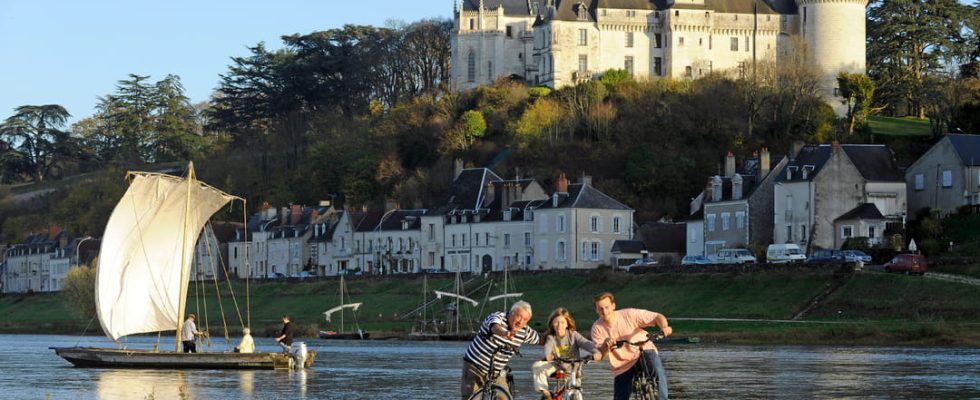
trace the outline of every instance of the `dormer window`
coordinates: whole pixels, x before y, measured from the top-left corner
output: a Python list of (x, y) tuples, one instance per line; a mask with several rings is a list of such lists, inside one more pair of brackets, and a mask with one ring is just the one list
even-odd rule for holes
[(512, 215), (512, 210), (508, 208), (508, 209), (503, 210), (503, 220), (506, 221), (511, 221)]
[(798, 170), (798, 166), (788, 166), (786, 169), (786, 179), (789, 180), (793, 179), (793, 174)]
[(577, 11), (577, 19), (580, 21), (587, 21), (588, 19), (587, 10), (588, 12), (587, 7), (584, 3), (580, 1), (577, 6), (578, 10)]
[(409, 221), (405, 220), (403, 220), (402, 223), (402, 230), (408, 230), (409, 228)]
[(526, 209), (523, 215), (523, 220), (526, 221), (532, 221), (533, 219), (533, 213), (529, 208), (527, 211)]
[(815, 167), (812, 165), (804, 165), (802, 169), (802, 179), (808, 179), (809, 175), (814, 171)]

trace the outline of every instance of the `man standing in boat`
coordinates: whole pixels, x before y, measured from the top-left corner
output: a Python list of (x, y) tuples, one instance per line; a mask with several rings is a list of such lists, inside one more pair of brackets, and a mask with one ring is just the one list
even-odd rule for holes
[(181, 338), (184, 353), (196, 353), (196, 337), (205, 334), (202, 332), (198, 331), (195, 322), (197, 317), (193, 314), (189, 314), (183, 325)]
[[(529, 327), (528, 323), (532, 315), (531, 305), (524, 301), (519, 301), (513, 304), (508, 313), (500, 312), (491, 313), (482, 324), (479, 331), (470, 344), (465, 354), (462, 374), (461, 391), (461, 399), (466, 400), (484, 385), (491, 384), (485, 381), (492, 363), (495, 371), (502, 371), (516, 351), (523, 343), (536, 344), (542, 344), (542, 339), (537, 332)], [(500, 372), (497, 377), (496, 383), (510, 390), (506, 381), (506, 373)]]
[(290, 315), (282, 315), (283, 326), (280, 333), (276, 340), (279, 344), (284, 347), (284, 348), (287, 353), (290, 352), (293, 341), (293, 329), (291, 324)]

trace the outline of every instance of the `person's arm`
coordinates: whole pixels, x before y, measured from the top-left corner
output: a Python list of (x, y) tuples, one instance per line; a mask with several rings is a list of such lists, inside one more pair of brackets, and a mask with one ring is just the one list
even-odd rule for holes
[(541, 337), (543, 341), (544, 361), (554, 361), (554, 350), (556, 342), (553, 336), (549, 335), (545, 335)]
[(667, 319), (663, 314), (652, 312), (655, 315), (653, 319), (652, 324), (648, 324), (647, 326), (655, 326), (659, 328), (665, 337), (672, 335), (672, 330)]
[(582, 335), (576, 331), (571, 331), (573, 336), (572, 337), (574, 341), (576, 347), (579, 351), (583, 350), (592, 355), (598, 351), (594, 343), (586, 338)]
[(610, 349), (606, 342), (611, 340), (603, 329), (598, 326), (598, 324), (594, 324), (590, 333), (592, 345), (596, 350), (592, 357), (596, 360), (600, 360), (606, 356)]

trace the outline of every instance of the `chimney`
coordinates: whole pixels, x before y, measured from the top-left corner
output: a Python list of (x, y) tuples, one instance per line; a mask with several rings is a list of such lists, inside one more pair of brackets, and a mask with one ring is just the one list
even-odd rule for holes
[(759, 155), (759, 168), (758, 168), (760, 180), (766, 177), (770, 171), (770, 154), (767, 147), (763, 147)]
[(568, 181), (564, 173), (560, 173), (560, 174), (556, 183), (556, 192), (564, 194), (568, 194)]
[(464, 168), (464, 164), (462, 159), (457, 157), (454, 161), (454, 175), (453, 179), (454, 179), (458, 178)]
[(361, 208), (361, 212), (365, 213), (368, 212), (368, 205), (366, 204), (362, 204)]
[(285, 207), (282, 207), (280, 211), (280, 216), (279, 214), (280, 220), (280, 224), (283, 225), (287, 225), (288, 221), (289, 211), (289, 209)]
[(800, 152), (805, 145), (803, 141), (801, 141), (797, 140), (792, 142), (789, 156), (791, 160), (795, 160), (798, 156)]
[(494, 186), (493, 182), (488, 182), (485, 187), (484, 196), (483, 206), (488, 206), (496, 200), (495, 186)]
[(833, 140), (831, 143), (831, 148), (833, 153), (837, 153), (840, 148), (840, 142), (837, 140)]
[(724, 176), (730, 178), (734, 176), (735, 172), (735, 156), (733, 152), (729, 151), (726, 157), (724, 169)]
[(290, 224), (295, 225), (299, 224), (302, 213), (302, 206), (298, 204), (292, 204), (290, 212)]

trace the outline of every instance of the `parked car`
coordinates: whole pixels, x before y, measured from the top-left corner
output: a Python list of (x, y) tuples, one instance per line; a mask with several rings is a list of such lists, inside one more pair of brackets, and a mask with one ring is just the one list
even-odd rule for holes
[(716, 262), (720, 264), (733, 264), (754, 263), (757, 261), (755, 256), (747, 249), (720, 249), (715, 257)]
[(803, 262), (807, 257), (799, 245), (791, 243), (785, 243), (783, 244), (772, 244), (768, 246), (766, 255), (767, 259), (767, 262), (774, 263)]
[(648, 267), (657, 265), (657, 261), (652, 259), (638, 259), (632, 263), (621, 268), (626, 271), (629, 271), (635, 267)]
[(291, 276), (293, 278), (299, 278), (297, 279), (303, 280), (312, 276), (310, 272), (306, 271), (301, 271), (296, 273)]
[(806, 261), (808, 263), (842, 263), (847, 262), (843, 251), (839, 250), (815, 250)]
[(282, 279), (286, 278), (286, 275), (282, 274), (284, 273), (276, 272), (272, 272), (267, 275), (268, 279)]
[(928, 263), (926, 257), (920, 254), (898, 254), (889, 261), (884, 264), (884, 268), (886, 272), (903, 272), (909, 274), (917, 274), (922, 275), (928, 270)]
[(682, 258), (681, 265), (695, 265), (714, 264), (715, 262), (713, 259), (707, 256), (699, 255), (689, 255)]
[(868, 255), (862, 251), (858, 250), (845, 250), (844, 252), (845, 260), (848, 262), (859, 262), (870, 263), (872, 260), (872, 256)]

